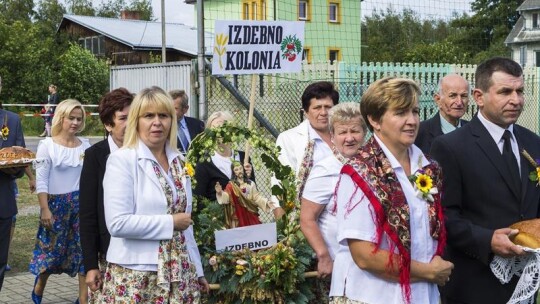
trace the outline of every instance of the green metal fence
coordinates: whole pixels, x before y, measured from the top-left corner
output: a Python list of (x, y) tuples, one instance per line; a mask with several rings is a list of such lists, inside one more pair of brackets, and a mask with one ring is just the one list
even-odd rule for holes
[[(302, 117), (300, 96), (307, 85), (315, 81), (326, 80), (334, 82), (339, 92), (341, 102), (359, 102), (363, 93), (372, 82), (387, 76), (407, 77), (416, 80), (420, 85), (422, 90), (420, 106), (422, 120), (429, 118), (438, 110), (432, 98), (438, 88), (439, 79), (450, 73), (456, 73), (461, 75), (470, 82), (472, 89), (474, 85), (474, 72), (477, 66), (463, 65), (400, 63), (373, 63), (353, 64), (341, 63), (337, 64), (320, 63), (316, 64), (305, 64), (301, 73), (296, 74), (260, 75), (256, 85), (255, 109), (280, 133), (301, 123)], [(207, 79), (207, 92), (208, 114), (217, 111), (228, 110), (233, 113), (238, 124), (247, 125), (248, 109), (242, 104), (214, 77), (208, 74)], [(525, 109), (518, 123), (535, 132), (539, 132), (538, 69), (534, 68), (524, 69), (524, 74), (526, 90), (526, 100)], [(251, 85), (251, 75), (240, 75), (238, 76), (222, 76), (232, 83), (235, 90), (249, 100)], [(270, 196), (270, 173), (262, 166), (256, 169), (257, 185), (265, 195)], [(472, 99), (469, 104), (465, 119), (471, 119), (478, 109), (475, 103)], [(265, 130), (262, 124), (255, 124), (260, 132), (265, 132), (268, 137), (272, 137), (271, 133)]]

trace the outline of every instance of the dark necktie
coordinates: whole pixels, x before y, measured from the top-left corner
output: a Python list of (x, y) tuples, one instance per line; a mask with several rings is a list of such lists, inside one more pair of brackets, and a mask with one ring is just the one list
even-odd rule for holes
[(518, 164), (515, 156), (512, 150), (511, 141), (511, 134), (509, 130), (505, 130), (502, 138), (504, 142), (503, 145), (503, 149), (502, 154), (503, 158), (506, 163), (511, 174), (511, 178), (514, 182), (517, 191), (520, 193), (521, 187), (521, 181)]

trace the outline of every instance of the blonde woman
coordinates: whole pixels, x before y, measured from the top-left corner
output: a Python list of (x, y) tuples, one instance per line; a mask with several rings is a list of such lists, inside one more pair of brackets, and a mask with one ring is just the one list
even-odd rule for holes
[(200, 303), (201, 290), (208, 291), (209, 286), (204, 276), (199, 252), (194, 237), (191, 217), (192, 201), (190, 178), (184, 172), (183, 163), (177, 147), (177, 121), (174, 107), (169, 95), (160, 88), (152, 87), (143, 90), (135, 98), (129, 111), (123, 147), (109, 155), (103, 182), (104, 197), (105, 221), (111, 237), (107, 255), (108, 266), (106, 271), (101, 298), (102, 303)]
[(52, 137), (41, 140), (39, 144), (36, 156), (39, 162), (36, 166), (36, 190), (41, 211), (40, 220), (33, 257), (30, 264), (30, 271), (37, 276), (31, 296), (34, 303), (41, 303), (47, 281), (50, 274), (58, 274), (65, 273), (71, 276), (79, 275), (79, 299), (75, 302), (87, 303), (87, 288), (85, 282), (79, 231), (79, 180), (85, 151), (90, 145), (88, 140), (77, 136), (85, 127), (85, 112), (81, 103), (73, 99), (69, 99), (61, 102), (56, 109), (56, 113), (52, 121)]

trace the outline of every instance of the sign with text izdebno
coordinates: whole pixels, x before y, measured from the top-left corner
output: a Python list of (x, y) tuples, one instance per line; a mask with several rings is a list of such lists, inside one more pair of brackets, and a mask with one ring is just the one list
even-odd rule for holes
[(276, 224), (274, 221), (273, 223), (269, 223), (249, 226), (223, 230), (219, 231), (215, 231), (216, 249), (218, 251), (237, 251), (245, 249), (256, 250), (270, 247), (277, 243), (277, 231)]
[(223, 74), (251, 74), (300, 72), (304, 40), (304, 22), (288, 21), (223, 21), (217, 20), (215, 24), (215, 37), (213, 55), (212, 74), (216, 75)]

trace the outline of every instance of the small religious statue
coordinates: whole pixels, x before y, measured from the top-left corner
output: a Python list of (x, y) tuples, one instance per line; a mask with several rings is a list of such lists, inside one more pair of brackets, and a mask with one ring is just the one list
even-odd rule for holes
[(258, 212), (259, 208), (265, 212), (273, 211), (275, 219), (279, 219), (284, 213), (283, 209), (260, 194), (257, 189), (255, 183), (251, 180), (245, 178), (244, 166), (238, 161), (233, 161), (231, 165), (232, 171), (232, 176), (224, 191), (219, 183), (215, 184), (216, 193), (216, 197), (219, 204), (224, 205), (225, 209), (225, 225), (228, 229), (253, 225), (261, 224)]

